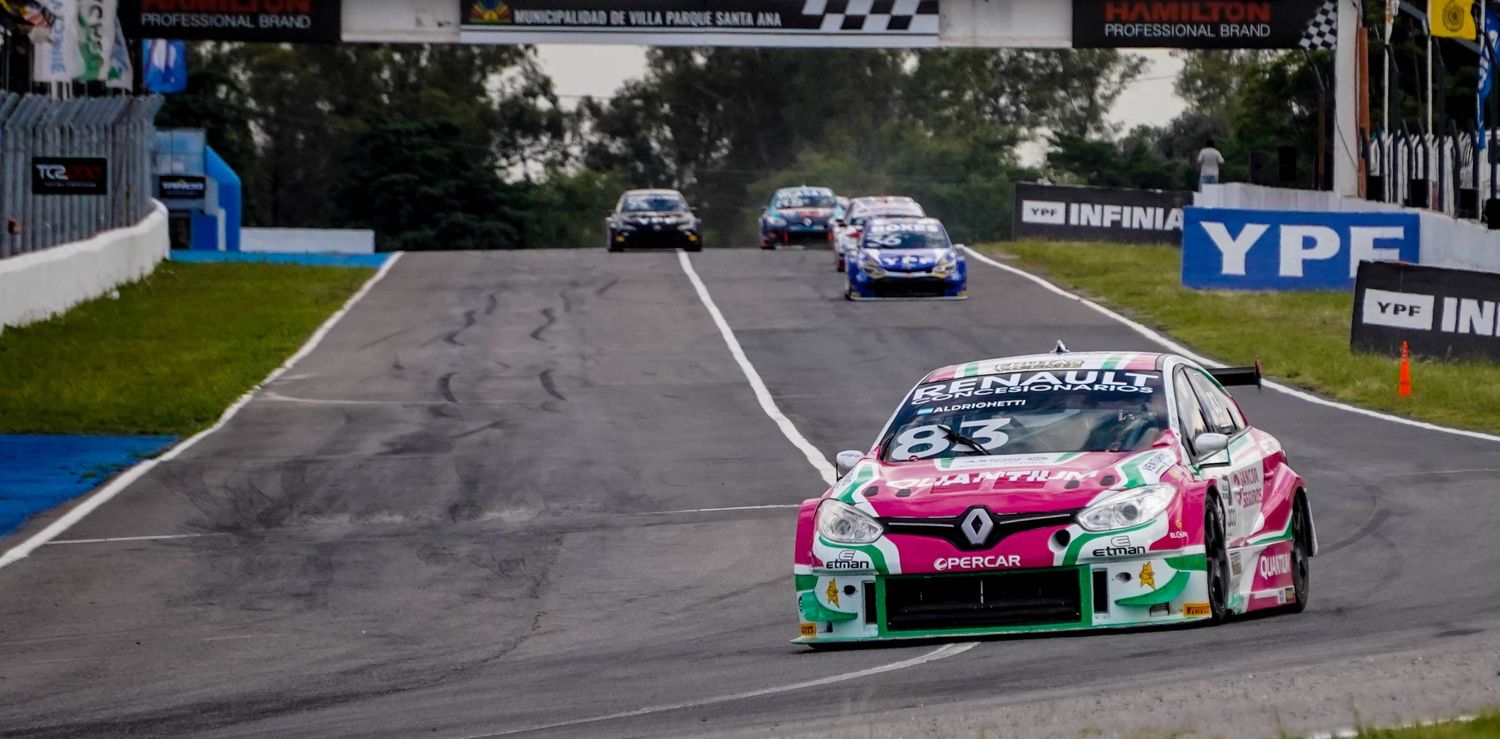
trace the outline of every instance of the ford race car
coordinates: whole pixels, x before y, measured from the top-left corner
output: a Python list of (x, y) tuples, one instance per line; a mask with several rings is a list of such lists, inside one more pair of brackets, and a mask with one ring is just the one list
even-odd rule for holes
[(967, 298), (967, 265), (965, 259), (951, 242), (941, 222), (930, 218), (872, 218), (865, 223), (858, 245), (848, 258), (846, 297), (851, 300), (866, 300), (896, 297), (916, 297), (962, 299)]
[(759, 222), (761, 249), (773, 249), (780, 245), (816, 243), (821, 244), (831, 243), (832, 237), (832, 221), (838, 205), (837, 196), (827, 187), (805, 187), (785, 188), (776, 191), (769, 205), (764, 209)]
[(1223, 386), (1259, 384), (1259, 368), (1207, 369), (1174, 354), (1056, 353), (996, 359), (936, 369), (910, 391), (869, 452), (847, 451), (837, 455), (839, 479), (822, 497), (801, 504), (795, 537), (794, 575), (801, 634), (795, 641), (815, 646), (860, 641), (1220, 622), (1235, 614), (1272, 610), (1302, 611), (1309, 600), (1309, 560), (1318, 549), (1306, 488), (1275, 438), (1252, 426)]
[(926, 214), (921, 205), (911, 198), (903, 196), (878, 196), (856, 198), (849, 203), (846, 216), (836, 218), (834, 231), (835, 237), (836, 271), (844, 272), (848, 255), (856, 250), (866, 221), (873, 217), (906, 218), (925, 218)]
[(605, 226), (607, 251), (616, 252), (629, 247), (644, 248), (682, 248), (688, 251), (702, 250), (701, 223), (681, 193), (674, 190), (630, 190), (621, 196), (614, 211), (606, 217)]

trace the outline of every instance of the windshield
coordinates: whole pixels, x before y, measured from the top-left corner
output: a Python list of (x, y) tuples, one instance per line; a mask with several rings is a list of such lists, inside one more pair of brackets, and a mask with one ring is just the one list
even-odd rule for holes
[(935, 249), (948, 248), (951, 244), (941, 225), (934, 222), (908, 221), (875, 222), (864, 235), (863, 245), (867, 247), (885, 249)]
[[(1056, 369), (1006, 373), (941, 381), (919, 386), (906, 401), (881, 444), (882, 458), (889, 463), (992, 454), (1137, 451), (1149, 448), (1168, 427), (1165, 398), (1160, 373), (1101, 370)], [(982, 450), (957, 437), (966, 437)]]
[(777, 195), (773, 206), (777, 209), (793, 209), (804, 208), (831, 209), (837, 207), (837, 200), (834, 195), (823, 193), (791, 193)]
[(637, 212), (680, 212), (688, 210), (686, 203), (679, 195), (667, 194), (654, 194), (650, 195), (632, 195), (625, 198), (621, 208), (622, 212), (630, 213)]

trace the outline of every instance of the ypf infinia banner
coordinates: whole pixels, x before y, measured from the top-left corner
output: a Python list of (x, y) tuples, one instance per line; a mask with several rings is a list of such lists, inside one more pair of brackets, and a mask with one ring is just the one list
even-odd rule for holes
[(552, 42), (702, 46), (771, 46), (901, 48), (936, 47), (939, 40), (939, 0), (460, 0), (462, 43), (541, 43)]
[(1073, 44), (1075, 48), (1194, 48), (1202, 49), (1282, 48), (1329, 49), (1337, 39), (1337, 5), (1335, 0), (1073, 0)]
[(119, 18), (129, 38), (148, 38), (264, 42), (303, 42), (336, 43), (341, 39), (341, 0), (119, 0)]

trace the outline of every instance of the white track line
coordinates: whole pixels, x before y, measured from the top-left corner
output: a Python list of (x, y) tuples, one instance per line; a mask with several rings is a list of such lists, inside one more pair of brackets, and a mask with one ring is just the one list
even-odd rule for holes
[(472, 735), (463, 739), (483, 739), (576, 726), (724, 703), (784, 693), (849, 681), (903, 669), (961, 654), (976, 646), (975, 642), (947, 644), (923, 655), (897, 662), (839, 675), (764, 689), (664, 705), (643, 707), (634, 710), (587, 718), (570, 720), (486, 734)]
[(715, 508), (687, 509), (665, 511), (643, 512), (634, 515), (643, 516), (662, 516), (684, 514), (696, 514), (730, 512), (778, 509), (785, 509), (800, 508), (800, 504), (773, 504), (769, 505), (742, 506)]
[[(1181, 344), (1143, 325), (1101, 305), (1066, 290), (1042, 278), (1020, 269), (1000, 262), (965, 245), (964, 251), (981, 262), (1030, 281), (1058, 295), (1075, 301), (1109, 318), (1127, 326), (1148, 339), (1176, 353), (1209, 367), (1223, 367), (1222, 363), (1197, 354)], [(1331, 400), (1276, 382), (1267, 380), (1262, 383), (1264, 387), (1314, 404), (1421, 429), (1493, 442), (1500, 442), (1500, 436), (1438, 425), (1375, 411)]]
[(0, 569), (26, 557), (36, 549), (52, 540), (85, 518), (160, 464), (176, 458), (200, 441), (224, 426), (245, 406), (260, 389), (277, 379), (295, 364), (314, 350), (344, 315), (386, 276), (402, 255), (398, 252), (391, 255), (373, 276), (312, 334), (296, 353), (269, 374), (259, 385), (242, 395), (224, 411), (214, 425), (186, 439), (159, 456), (135, 465), (88, 496), (61, 517), (23, 542), (0, 555)]
[(766, 385), (746, 355), (728, 323), (714, 302), (705, 285), (696, 272), (686, 252), (678, 251), (679, 263), (694, 287), (700, 299), (712, 317), (732, 355), (749, 382), (762, 409), (776, 424), (789, 441), (803, 453), (807, 460), (818, 472), (829, 486), (837, 480), (833, 467), (816, 447), (804, 437), (791, 421), (780, 410)]
[(222, 535), (221, 534), (181, 534), (177, 535), (157, 535), (103, 538), (61, 540), (53, 540), (45, 543), (52, 546), (65, 545), (115, 543), (141, 542), (199, 538), (207, 536)]

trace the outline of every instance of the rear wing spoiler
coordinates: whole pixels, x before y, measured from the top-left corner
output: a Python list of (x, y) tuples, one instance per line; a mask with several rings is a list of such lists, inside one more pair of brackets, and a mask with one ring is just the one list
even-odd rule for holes
[(1262, 370), (1258, 359), (1253, 366), (1209, 368), (1208, 373), (1223, 386), (1253, 386), (1260, 388), (1262, 384)]

